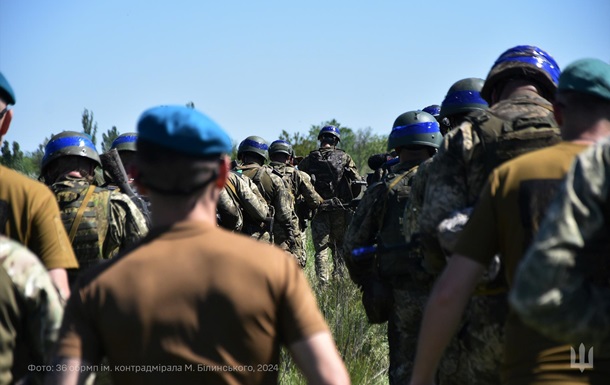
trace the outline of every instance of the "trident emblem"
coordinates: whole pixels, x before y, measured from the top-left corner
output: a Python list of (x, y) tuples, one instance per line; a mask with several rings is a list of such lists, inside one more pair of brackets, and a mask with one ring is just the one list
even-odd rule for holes
[(593, 369), (593, 364), (594, 350), (592, 346), (588, 352), (588, 364), (586, 358), (586, 348), (582, 342), (579, 347), (579, 351), (578, 362), (576, 360), (576, 353), (573, 347), (570, 348), (571, 354), (570, 367), (580, 369), (581, 373), (586, 369)]

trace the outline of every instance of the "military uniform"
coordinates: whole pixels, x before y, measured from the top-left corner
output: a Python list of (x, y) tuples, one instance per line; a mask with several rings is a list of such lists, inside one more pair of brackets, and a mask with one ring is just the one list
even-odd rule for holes
[[(279, 162), (271, 162), (270, 166), (283, 176), (282, 178), (289, 190), (295, 203), (295, 209), (293, 217), (293, 221), (298, 232), (296, 237), (297, 243), (296, 251), (296, 256), (301, 266), (305, 267), (307, 258), (304, 239), (305, 223), (307, 219), (307, 212), (315, 210), (323, 200), (315, 190), (310, 181), (310, 177), (305, 173), (285, 163)], [(300, 210), (301, 216), (298, 215)], [(302, 208), (306, 205), (306, 209)]]
[(270, 241), (270, 234), (265, 228), (267, 218), (269, 214), (269, 208), (265, 200), (252, 180), (235, 172), (231, 172), (228, 176), (227, 182), (219, 197), (217, 208), (220, 226), (233, 231), (242, 232), (255, 238)]
[(311, 222), (312, 239), (315, 251), (315, 264), (316, 274), (322, 283), (327, 282), (330, 277), (330, 263), (329, 248), (332, 252), (332, 262), (334, 274), (342, 274), (344, 263), (343, 250), (344, 234), (353, 214), (347, 204), (358, 195), (352, 192), (351, 182), (361, 180), (356, 166), (351, 157), (341, 149), (332, 148), (321, 148), (312, 152), (299, 163), (299, 169), (315, 178), (314, 186), (319, 195), (327, 201), (338, 197), (336, 202), (329, 204), (322, 204)]
[[(487, 113), (483, 111), (474, 113), (478, 118), (471, 118), (446, 135), (438, 154), (434, 157), (428, 171), (436, 177), (428, 179), (424, 201), (420, 218), (420, 229), (425, 247), (426, 266), (432, 271), (439, 271), (445, 263), (445, 256), (440, 250), (436, 237), (443, 237), (436, 230), (441, 221), (456, 212), (473, 206), (476, 202), (489, 172), (504, 160), (499, 154), (516, 156), (522, 153), (547, 146), (560, 140), (559, 131), (552, 117), (552, 105), (544, 99), (532, 93), (526, 92), (516, 97), (501, 101), (492, 106)], [(486, 346), (496, 346), (492, 350), (496, 352), (502, 352), (503, 340), (502, 328), (508, 308), (502, 274), (494, 282), (480, 288), (478, 293), (485, 296), (475, 296), (465, 311), (466, 325), (473, 325), (468, 320), (476, 320), (481, 327), (464, 329), (457, 338), (465, 338), (464, 345), (468, 346), (477, 341), (486, 341)], [(491, 382), (499, 383), (498, 368), (502, 361), (502, 355), (498, 353), (494, 360), (487, 350), (466, 349), (460, 361), (480, 363), (471, 367), (479, 374), (464, 372), (453, 375), (456, 384), (476, 374), (476, 378), (489, 378)], [(518, 148), (510, 148), (516, 145), (508, 140), (501, 142), (502, 148), (494, 143), (502, 134), (506, 135), (507, 128), (517, 131), (522, 130), (530, 130), (533, 137), (528, 148), (526, 141), (521, 141)], [(499, 123), (494, 117), (500, 118), (504, 123)], [(527, 129), (531, 125), (536, 125), (536, 129)], [(496, 309), (490, 313), (484, 309)]]
[(294, 252), (297, 244), (296, 237), (296, 228), (293, 219), (294, 204), (290, 195), (280, 175), (268, 166), (262, 166), (255, 163), (239, 165), (235, 171), (248, 177), (253, 181), (269, 205), (273, 208), (274, 214), (273, 216), (274, 220), (272, 234), (274, 243), (283, 249), (290, 252)]
[[(46, 270), (37, 257), (24, 247), (4, 236), (0, 236), (0, 320), (0, 383), (5, 384), (16, 382), (33, 370), (27, 366), (48, 364), (50, 350), (54, 345), (63, 315), (63, 308), (58, 293)], [(40, 382), (44, 372), (40, 371), (29, 374), (35, 376)]]
[(96, 264), (101, 260), (113, 258), (121, 251), (135, 244), (148, 233), (148, 228), (143, 215), (128, 196), (117, 191), (101, 188), (91, 184), (83, 178), (74, 178), (68, 176), (58, 181), (51, 186), (60, 207), (61, 217), (66, 230), (69, 234), (75, 253), (78, 259), (81, 270)]

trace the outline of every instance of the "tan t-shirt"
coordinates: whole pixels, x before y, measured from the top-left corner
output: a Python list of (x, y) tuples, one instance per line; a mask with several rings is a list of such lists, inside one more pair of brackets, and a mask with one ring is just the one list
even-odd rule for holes
[(77, 357), (98, 364), (103, 355), (107, 355), (112, 371), (118, 365), (173, 365), (181, 370), (163, 374), (158, 370), (137, 373), (133, 370), (113, 371), (116, 384), (144, 383), (148, 384), (187, 383), (251, 383), (277, 383), (280, 344), (288, 345), (328, 329), (305, 277), (293, 258), (275, 247), (219, 228), (211, 224), (190, 221), (176, 224), (171, 229), (155, 230), (133, 251), (85, 274), (67, 306), (58, 344), (58, 356)]
[[(459, 239), (454, 251), (487, 266), (494, 254), (500, 254), (505, 267), (507, 281), (512, 284), (515, 270), (536, 231), (548, 204), (557, 190), (576, 156), (585, 149), (586, 145), (567, 142), (562, 142), (557, 145), (521, 156), (500, 166), (492, 172), (469, 221)], [(545, 380), (558, 384), (589, 383), (590, 372), (581, 373), (577, 368), (570, 368), (570, 347), (548, 339), (522, 323), (516, 314), (511, 311), (506, 322), (505, 362), (503, 369), (503, 377), (508, 384), (535, 384)], [(600, 370), (608, 360), (601, 357), (595, 357)]]
[(0, 166), (0, 203), (6, 211), (7, 222), (4, 228), (5, 235), (25, 245), (40, 258), (46, 269), (65, 268), (78, 268), (78, 263), (68, 237), (61, 220), (58, 205), (55, 197), (48, 187), (41, 183), (33, 180), (10, 169)]

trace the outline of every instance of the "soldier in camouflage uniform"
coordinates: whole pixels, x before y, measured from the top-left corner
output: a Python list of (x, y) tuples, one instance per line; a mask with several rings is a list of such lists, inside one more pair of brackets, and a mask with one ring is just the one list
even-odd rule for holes
[[(533, 243), (518, 269), (510, 297), (512, 305), (526, 323), (551, 338), (571, 344), (576, 348), (581, 343), (595, 347), (595, 370), (604, 368), (601, 363), (602, 351), (609, 352), (610, 330), (610, 313), (608, 306), (608, 299), (610, 295), (610, 265), (607, 258), (610, 253), (608, 203), (610, 187), (610, 140), (606, 138), (588, 150), (579, 155), (558, 195), (549, 208), (547, 214)], [(610, 65), (599, 60), (587, 60), (585, 81), (568, 84), (562, 92), (569, 90), (594, 97), (595, 101), (589, 100), (585, 107), (584, 114), (590, 127), (596, 127), (601, 133), (610, 131)]]
[[(421, 264), (423, 257), (418, 247), (405, 246), (402, 230), (402, 214), (410, 198), (411, 183), (420, 163), (433, 156), (442, 141), (438, 123), (432, 115), (422, 111), (411, 111), (401, 115), (395, 120), (388, 142), (388, 150), (395, 149), (399, 157), (399, 163), (390, 168), (389, 173), (380, 181), (367, 189), (346, 232), (344, 253), (350, 276), (363, 292), (363, 302), (370, 322), (378, 323), (388, 321), (388, 336), (390, 355), (389, 384), (406, 384), (410, 378), (423, 308), (432, 284), (432, 276), (424, 270)], [(359, 255), (353, 251), (376, 244), (376, 254)], [(376, 293), (385, 293), (387, 297), (375, 298)]]
[[(42, 178), (55, 194), (60, 207), (62, 221), (67, 232), (80, 265), (80, 271), (96, 264), (102, 260), (112, 258), (119, 252), (133, 245), (147, 234), (148, 230), (145, 219), (139, 210), (128, 196), (117, 191), (99, 187), (94, 184), (95, 169), (102, 166), (94, 144), (87, 135), (76, 132), (66, 131), (52, 137), (45, 147), (45, 153), (41, 163)], [(75, 271), (71, 276), (72, 280), (76, 278)]]
[(310, 217), (310, 213), (316, 210), (323, 200), (315, 190), (312, 184), (309, 175), (292, 166), (292, 159), (293, 151), (292, 146), (288, 142), (281, 140), (275, 140), (269, 147), (270, 166), (280, 173), (292, 196), (295, 203), (295, 213), (293, 220), (299, 233), (297, 237), (298, 247), (296, 256), (301, 267), (305, 267), (307, 259), (304, 240), (304, 235), (306, 227), (306, 222)]
[(63, 307), (56, 289), (48, 273), (37, 257), (26, 248), (5, 236), (0, 236), (0, 310), (2, 322), (0, 322), (0, 384), (18, 383), (26, 376), (41, 383), (44, 371), (32, 372), (27, 366), (48, 364), (49, 354), (56, 340), (63, 314)]
[[(553, 109), (551, 105), (560, 71), (554, 59), (543, 50), (532, 46), (516, 46), (505, 51), (492, 66), (480, 94), (491, 106), (489, 110), (472, 111), (459, 126), (447, 133), (438, 154), (431, 163), (429, 172), (436, 177), (428, 180), (421, 216), (420, 229), (427, 265), (433, 273), (441, 271), (446, 262), (444, 254), (440, 252), (439, 239), (443, 240), (444, 232), (439, 233), (438, 226), (444, 220), (455, 215), (462, 215), (473, 207), (491, 170), (505, 161), (527, 152), (549, 146), (560, 141), (559, 130), (552, 114)], [(502, 327), (507, 313), (506, 286), (501, 273), (496, 278), (480, 285), (466, 312), (465, 321), (466, 328), (460, 334), (467, 349), (463, 361), (471, 363), (472, 372), (463, 368), (453, 376), (456, 383), (472, 381), (471, 378), (498, 383), (499, 379), (497, 368), (502, 360)], [(494, 347), (487, 351), (479, 345), (485, 340), (485, 347)]]
[(220, 194), (217, 206), (217, 212), (220, 226), (233, 231), (245, 233), (257, 239), (269, 242), (270, 238), (270, 234), (266, 229), (266, 223), (269, 213), (269, 208), (265, 200), (252, 180), (235, 172), (230, 172), (224, 188)]
[(322, 284), (327, 283), (330, 277), (330, 263), (329, 248), (332, 252), (333, 275), (342, 275), (344, 267), (343, 246), (344, 234), (353, 214), (348, 204), (361, 193), (362, 186), (355, 183), (362, 181), (355, 164), (350, 156), (342, 150), (335, 148), (340, 140), (340, 132), (338, 128), (329, 124), (320, 130), (318, 137), (320, 141), (320, 148), (313, 151), (298, 164), (299, 169), (310, 175), (316, 191), (325, 200), (320, 206), (311, 223), (312, 238), (315, 250), (315, 268), (317, 277)]
[(137, 133), (134, 132), (130, 132), (119, 135), (111, 144), (111, 149), (116, 149), (118, 153), (124, 168), (128, 176), (128, 181), (131, 186), (132, 184), (132, 189), (136, 187), (133, 186), (133, 177), (131, 174), (131, 170), (134, 163), (137, 149), (136, 150)]
[[(610, 134), (609, 101), (596, 102), (594, 97), (580, 91), (584, 84), (599, 84), (598, 76), (590, 77), (602, 67), (610, 85), (610, 65), (593, 59), (586, 59), (572, 64), (561, 74), (555, 101), (555, 116), (560, 124), (563, 141), (555, 145), (528, 153), (506, 162), (491, 172), (468, 222), (461, 233), (448, 264), (431, 294), (422, 324), (413, 383), (428, 383), (434, 378), (435, 366), (451, 336), (458, 329), (461, 315), (485, 270), (496, 254), (500, 255), (504, 267), (503, 276), (509, 287), (525, 252), (536, 234), (550, 202), (558, 190), (575, 157), (595, 141)], [(603, 379), (603, 374), (582, 373), (570, 363), (570, 347), (548, 338), (525, 325), (512, 310), (505, 319), (504, 355), (500, 373), (504, 384), (537, 384), (542, 383), (565, 384), (581, 384), (597, 383)], [(492, 334), (482, 334), (490, 331), (488, 311), (481, 313), (472, 313), (467, 320), (474, 347), (493, 356)], [(610, 358), (607, 354), (598, 362), (607, 382)], [(592, 277), (598, 278), (605, 263), (593, 269)], [(553, 303), (562, 296), (558, 293), (556, 297), (550, 295), (545, 299)], [(479, 377), (474, 377), (467, 382), (474, 383)], [(483, 359), (475, 356), (474, 362)], [(542, 247), (546, 249), (549, 245), (545, 243)], [(484, 303), (480, 300), (475, 306)], [(540, 279), (532, 276), (532, 280)]]
[(268, 143), (259, 136), (250, 136), (243, 140), (238, 147), (237, 155), (241, 164), (235, 168), (236, 172), (250, 178), (258, 188), (271, 209), (271, 220), (267, 221), (272, 227), (271, 234), (273, 238), (273, 243), (294, 255), (298, 255), (296, 238), (297, 230), (293, 221), (294, 204), (291, 196), (279, 173), (264, 163), (268, 156)]

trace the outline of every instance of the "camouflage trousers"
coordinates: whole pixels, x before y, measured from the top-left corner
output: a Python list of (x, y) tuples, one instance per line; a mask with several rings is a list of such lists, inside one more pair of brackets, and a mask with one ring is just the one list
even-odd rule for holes
[(301, 236), (298, 224), (298, 219), (295, 214), (292, 220), (293, 228), (296, 229), (294, 234), (290, 235), (284, 226), (276, 226), (274, 229), (274, 243), (294, 257), (302, 268), (305, 268), (306, 256), (305, 247)]
[(504, 345), (504, 325), (508, 312), (508, 306), (506, 293), (494, 295), (472, 297), (464, 313), (462, 325), (445, 353), (445, 357), (454, 357), (450, 359), (444, 359), (439, 366), (439, 385), (459, 385), (463, 384), (488, 385), (501, 383), (500, 371), (503, 359)]
[[(343, 245), (345, 232), (351, 216), (351, 212), (343, 210), (337, 210), (333, 211), (318, 211), (311, 222), (312, 239), (315, 251), (315, 269), (317, 277), (321, 283), (326, 283), (330, 279), (331, 271), (331, 263), (330, 259), (332, 258), (332, 274), (342, 276), (345, 270), (345, 263), (343, 257)], [(330, 257), (329, 249), (333, 253)]]

